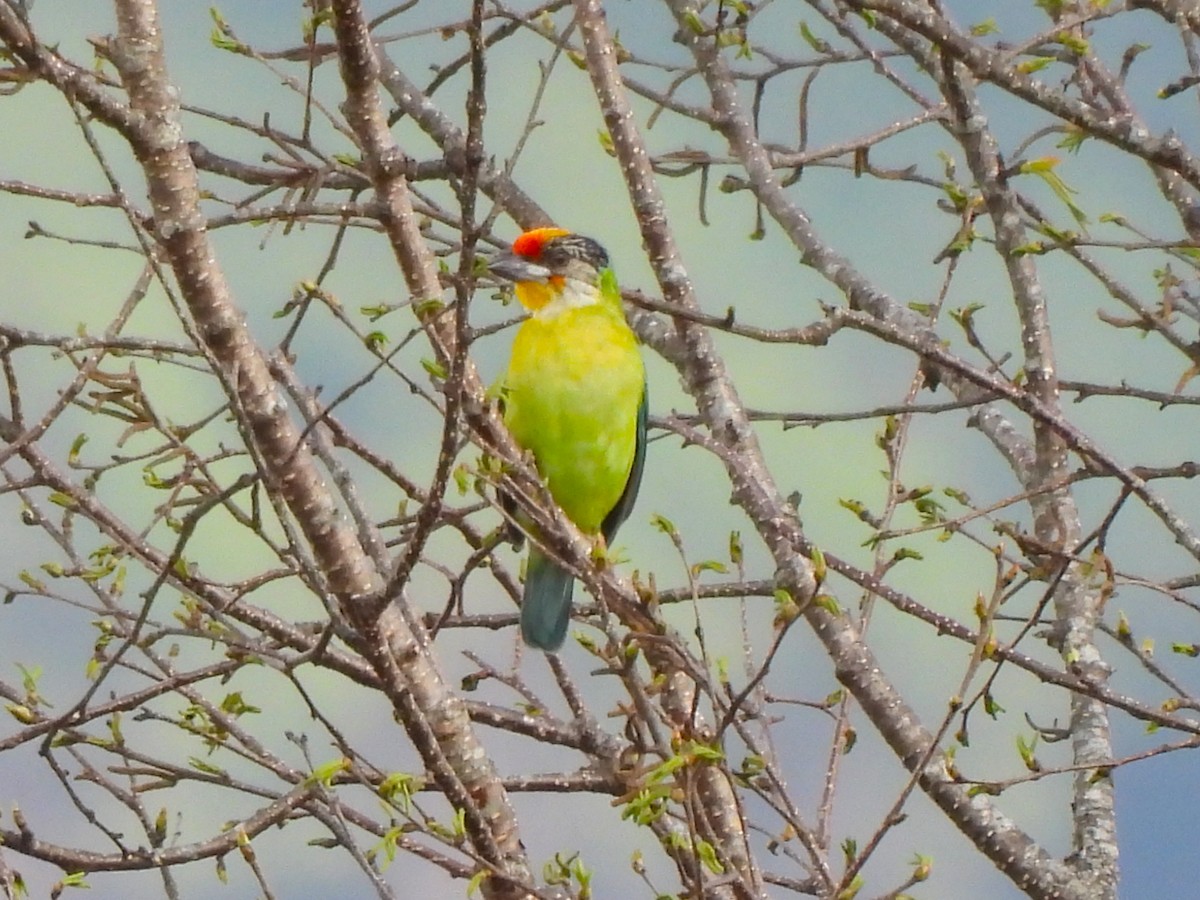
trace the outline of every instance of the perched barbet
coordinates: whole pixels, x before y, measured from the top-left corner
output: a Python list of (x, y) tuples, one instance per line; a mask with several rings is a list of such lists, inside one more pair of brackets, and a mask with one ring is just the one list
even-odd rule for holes
[[(617, 283), (603, 246), (591, 239), (560, 228), (538, 228), (520, 235), (509, 250), (489, 260), (489, 272), (513, 283), (516, 297), (529, 314), (515, 335), (509, 367), (500, 387), (504, 419), (517, 444), (530, 453), (556, 504), (583, 533), (601, 535), (607, 544), (632, 510), (642, 477), (646, 444), (647, 400), (645, 370), (636, 339), (625, 319)], [(521, 609), (521, 634), (528, 645), (554, 652), (564, 643), (570, 616), (574, 577), (533, 545), (530, 549)]]

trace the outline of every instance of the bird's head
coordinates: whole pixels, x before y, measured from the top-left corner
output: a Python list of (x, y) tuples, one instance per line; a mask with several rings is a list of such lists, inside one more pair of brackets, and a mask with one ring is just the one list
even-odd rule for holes
[(510, 250), (499, 253), (490, 259), (487, 267), (491, 273), (514, 284), (516, 296), (525, 308), (536, 313), (561, 299), (563, 306), (585, 305), (599, 299), (599, 283), (602, 271), (608, 267), (608, 255), (602, 246), (593, 239), (555, 227), (542, 227), (525, 232), (515, 240)]

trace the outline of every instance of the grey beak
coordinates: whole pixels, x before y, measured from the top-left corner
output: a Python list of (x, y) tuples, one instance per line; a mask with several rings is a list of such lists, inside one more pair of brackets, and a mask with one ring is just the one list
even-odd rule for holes
[(514, 254), (510, 251), (501, 251), (488, 260), (488, 272), (500, 279), (512, 282), (533, 282), (546, 283), (551, 273), (549, 269)]

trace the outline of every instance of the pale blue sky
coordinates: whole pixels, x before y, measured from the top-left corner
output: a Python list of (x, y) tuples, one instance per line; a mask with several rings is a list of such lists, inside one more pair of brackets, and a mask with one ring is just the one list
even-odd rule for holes
[[(0, 193), (0, 254), (8, 290), (0, 294), (0, 318), (23, 327), (70, 333), (79, 322), (99, 331), (124, 299), (139, 269), (136, 256), (21, 238), (30, 219), (48, 230), (129, 239), (114, 212), (61, 207)], [(770, 223), (764, 240), (752, 243), (753, 209), (745, 194), (708, 194), (708, 227), (698, 223), (695, 178), (662, 180), (668, 211), (701, 303), (714, 314), (734, 305), (746, 320), (779, 327), (818, 320), (820, 303), (841, 301), (829, 284), (797, 264), (797, 252)], [(595, 137), (602, 124), (583, 72), (564, 60), (547, 93), (537, 129), (514, 175), (560, 223), (603, 240), (625, 284), (654, 290), (617, 167)], [(823, 237), (900, 302), (932, 300), (945, 270), (929, 263), (955, 231), (929, 190), (811, 167), (793, 190)], [(828, 413), (901, 402), (914, 365), (910, 355), (847, 335), (820, 349), (765, 347), (726, 337), (718, 341), (748, 405)], [(764, 450), (784, 491), (802, 491), (804, 525), (819, 542), (864, 563), (868, 531), (837, 503), (850, 497), (874, 506), (884, 494), (873, 422), (808, 429), (760, 428)], [(1195, 760), (1174, 754), (1117, 772), (1124, 898), (1187, 897), (1200, 818)], [(648, 521), (658, 511), (680, 525), (692, 560), (725, 557), (730, 528), (750, 533), (713, 458), (668, 439), (653, 443), (639, 509), (620, 534), (633, 568), (656, 571), (660, 585), (681, 583), (682, 571), (669, 543)], [(1041, 261), (1063, 377), (1171, 390), (1184, 366), (1157, 341), (1097, 326), (1096, 311), (1115, 306), (1071, 265), (1049, 258)], [(268, 108), (281, 128), (297, 129), (300, 104), (256, 64), (212, 49), (207, 5), (163, 3), (170, 64), (185, 101), (258, 120)], [(0, 176), (96, 193), (107, 189), (60, 98), (37, 84), (0, 101)], [(330, 232), (314, 227), (284, 235), (243, 228), (214, 235), (220, 261), (257, 336), (270, 346), (289, 324), (274, 317), (299, 281), (315, 276), (328, 250)], [(1016, 891), (919, 797), (911, 803), (912, 820), (886, 842), (869, 870), (873, 894), (902, 877), (915, 851), (934, 856), (936, 878), (912, 892), (926, 900), (1012, 896)], [(1124, 236), (1098, 216), (1117, 211), (1160, 237), (1179, 233), (1145, 172), (1094, 141), (1068, 157), (1049, 139), (1035, 155), (1063, 155), (1062, 176), (1075, 187), (1097, 238)], [(1015, 481), (963, 413), (916, 420), (904, 481), (964, 488), (981, 504), (1015, 493)], [(624, 892), (632, 827), (616, 821), (606, 798), (520, 798), (524, 841), (537, 861), (564, 847), (564, 821), (587, 831), (585, 858), (612, 879), (597, 896)], [(94, 637), (77, 614), (24, 603), (0, 610), (0, 659), (45, 666), (44, 691), (66, 705), (82, 686), (82, 672), (54, 664), (86, 660)], [(1095, 41), (1110, 61), (1135, 39), (1155, 45), (1134, 64), (1128, 87), (1152, 128), (1198, 139), (1194, 96), (1157, 101), (1152, 93), (1183, 71), (1160, 20), (1146, 12), (1099, 25)], [(1166, 465), (1194, 455), (1190, 415), (1095, 399), (1065, 411), (1127, 462)], [(439, 423), (428, 407), (380, 378), (340, 410), (369, 445), (391, 453), (420, 479), (432, 472)], [(963, 663), (927, 632), (881, 609), (872, 640), (885, 670), (926, 717), (939, 716)], [(913, 109), (859, 68), (822, 75), (813, 88), (811, 146), (872, 132)], [(991, 777), (1019, 774), (1014, 745), (1026, 708), (1043, 724), (1066, 715), (1062, 697), (1011, 672), (1002, 683), (1007, 716), (992, 724), (978, 720), (962, 764)], [(366, 888), (333, 853), (304, 849), (295, 825), (255, 841), (281, 896), (367, 897)], [(966, 618), (976, 590), (988, 590), (985, 554), (919, 539), (926, 562), (903, 569), (894, 580), (929, 605)], [(521, 37), (490, 58), (489, 151), (506, 158), (523, 121), (546, 43)], [(900, 767), (859, 722), (864, 738), (847, 762), (835, 832), (862, 837), (904, 781)], [(329, 286), (348, 310), (406, 299), (390, 253), (379, 234), (358, 231), (349, 237)], [(984, 246), (963, 257), (946, 307), (983, 303), (978, 328), (992, 346), (1013, 350), (1017, 329), (1000, 267)], [(0, 755), (0, 806), (20, 805), (63, 842), (95, 838), (60, 801), (38, 810), (56, 788), (41, 765)], [(299, 374), (331, 397), (371, 367), (357, 343), (337, 327), (303, 329), (295, 347)], [(1130, 510), (1113, 533), (1121, 564), (1156, 578), (1196, 569), (1141, 512)], [(1066, 782), (1060, 779), (1013, 790), (1001, 802), (1053, 854), (1067, 853)], [(1195, 640), (1195, 623), (1144, 592), (1124, 588), (1112, 602), (1133, 619), (1138, 636), (1157, 635), (1161, 661), (1196, 687), (1194, 669), (1167, 652), (1170, 640)], [(816, 715), (799, 712), (778, 727), (798, 798), (811, 810), (825, 763), (826, 728)], [(339, 724), (382, 765), (399, 769), (416, 762), (384, 705), (358, 691)], [(84, 37), (113, 30), (108, 4), (37, 0), (34, 21), (69, 56), (90, 60)], [(289, 0), (241, 0), (220, 7), (241, 38), (266, 49), (297, 44), (300, 7)], [(609, 3), (612, 25), (633, 53), (683, 62), (682, 48), (662, 43), (664, 12), (657, 4)], [(822, 697), (836, 686), (816, 639), (797, 628), (774, 673), (803, 696)], [(141, 367), (174, 421), (187, 421), (218, 403), (216, 389), (202, 378)], [(871, 161), (939, 177), (947, 135), (931, 125), (880, 148)], [(13, 498), (0, 498), (0, 534), (7, 548), (4, 583), (52, 555), (46, 541), (18, 522)], [(991, 15), (1012, 40), (1046, 25), (1029, 3), (947, 3), (966, 24)], [(211, 570), (239, 578), (263, 562), (257, 550), (230, 547), (216, 527), (198, 534), (195, 552)], [(986, 88), (980, 90), (1005, 152), (1046, 118)], [(189, 898), (243, 896), (253, 888), (242, 866), (230, 859), (231, 888), (219, 887), (207, 863), (180, 872)], [(519, 772), (568, 767), (580, 761), (555, 754), (531, 760), (528, 744), (488, 732), (485, 736), (503, 766)], [(781, 143), (795, 141), (795, 78), (765, 98), (762, 130)], [(28, 412), (48, 406), (69, 369), (35, 360), (21, 360)], [(664, 116), (646, 138), (653, 151), (719, 145), (707, 130)], [(49, 444), (62, 450), (85, 428), (100, 447), (123, 427), (77, 411), (52, 430)], [(653, 413), (691, 412), (672, 369), (650, 358)], [(130, 332), (181, 338), (175, 317), (158, 291), (138, 312)], [(388, 875), (412, 896), (435, 896), (444, 888), (431, 867), (400, 858)], [(418, 78), (448, 50), (435, 40), (392, 44), (394, 56)], [(308, 729), (307, 711), (287, 691), (264, 730), (287, 751), (282, 731)], [(1145, 255), (1114, 252), (1103, 257), (1114, 273), (1145, 292), (1154, 263)], [(779, 2), (769, 11), (785, 45), (795, 47), (799, 19), (833, 39), (810, 12)], [(191, 116), (188, 134), (221, 153), (245, 152), (247, 141)], [(133, 473), (104, 482), (103, 497), (122, 512), (143, 509)], [(476, 362), (489, 380), (503, 367), (509, 336), (504, 332), (475, 345)], [(737, 652), (731, 611), (704, 616), (714, 652)], [(194, 839), (236, 812), (198, 805), (187, 810), (185, 839)], [(1158, 702), (1129, 657), (1116, 657), (1118, 689)], [(99, 131), (100, 141), (132, 193), (140, 188), (135, 167), (113, 136)], [(1091, 528), (1113, 495), (1112, 486), (1086, 486), (1078, 491)], [(1150, 745), (1140, 724), (1114, 717), (1119, 754)], [(405, 122), (396, 133), (418, 159), (433, 155), (432, 145)], [(42, 896), (53, 875), (9, 854)], [(471, 315), (478, 324), (509, 316), (481, 294)], [(1195, 487), (1163, 486), (1182, 513), (1195, 509)], [(313, 694), (337, 706), (344, 684), (313, 678)], [(337, 104), (336, 70), (330, 64), (318, 74), (320, 96)], [(143, 875), (121, 896), (159, 896), (156, 879)], [(764, 552), (752, 546), (748, 562), (755, 577), (770, 576)], [(1033, 191), (1061, 226), (1070, 218), (1046, 191)], [(393, 495), (364, 491), (380, 517), (392, 512)], [(440, 604), (445, 584), (428, 574), (416, 583)], [(461, 76), (438, 97), (458, 116)], [(117, 879), (94, 876), (94, 896), (117, 896)], [(318, 125), (326, 149), (350, 152), (349, 144)], [(1060, 745), (1039, 749), (1048, 765), (1068, 761)], [(476, 609), (507, 609), (491, 594), (471, 597)], [(397, 340), (409, 326), (394, 316), (380, 324)], [(694, 627), (690, 608), (669, 615), (680, 630)], [(957, 330), (945, 322), (940, 331), (971, 359)], [(447, 653), (450, 673), (464, 675), (472, 664)], [(418, 340), (401, 358), (413, 368), (424, 353)], [(414, 15), (444, 16), (442, 5), (423, 3)], [(271, 690), (270, 678), (246, 678), (246, 689)], [(764, 639), (769, 615), (753, 616), (754, 633)], [(415, 27), (420, 19), (395, 20), (388, 33)], [(858, 596), (841, 584), (838, 599), (853, 606)], [(929, 664), (933, 658), (954, 660), (948, 674)], [(689, 85), (686, 98), (699, 103), (704, 92)], [(280, 610), (297, 599), (281, 591)]]

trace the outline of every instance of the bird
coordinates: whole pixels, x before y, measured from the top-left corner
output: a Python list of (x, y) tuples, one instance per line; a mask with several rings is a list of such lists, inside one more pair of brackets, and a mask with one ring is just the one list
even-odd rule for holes
[[(639, 490), (645, 462), (648, 400), (645, 368), (637, 340), (624, 315), (619, 288), (605, 249), (595, 240), (558, 227), (541, 227), (522, 233), (509, 248), (488, 260), (488, 272), (513, 285), (515, 295), (527, 314), (514, 336), (509, 365), (497, 388), (504, 421), (518, 447), (530, 455), (554, 502), (584, 534), (601, 536), (607, 546), (631, 512)], [(521, 635), (527, 645), (552, 653), (565, 643), (575, 578), (534, 543), (529, 550), (520, 614)]]

